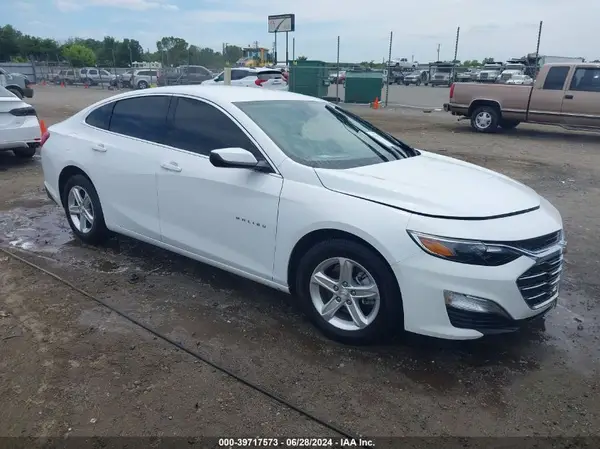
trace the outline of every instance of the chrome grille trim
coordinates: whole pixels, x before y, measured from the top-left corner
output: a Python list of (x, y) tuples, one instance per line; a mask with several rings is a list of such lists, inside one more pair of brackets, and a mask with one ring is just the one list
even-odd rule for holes
[(562, 249), (548, 256), (537, 260), (535, 265), (531, 267), (517, 279), (517, 286), (524, 300), (531, 309), (538, 309), (544, 307), (558, 297), (558, 287), (563, 265)]

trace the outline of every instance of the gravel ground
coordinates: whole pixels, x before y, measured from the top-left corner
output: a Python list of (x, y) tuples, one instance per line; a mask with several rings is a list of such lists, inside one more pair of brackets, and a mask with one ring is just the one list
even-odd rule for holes
[[(61, 210), (44, 197), (39, 157), (25, 163), (0, 152), (0, 246), (41, 266), (188, 349), (219, 364), (348, 432), (373, 436), (518, 436), (535, 435), (558, 436), (597, 435), (600, 427), (599, 326), (600, 297), (598, 224), (600, 220), (600, 137), (526, 125), (494, 136), (473, 134), (467, 124), (442, 113), (425, 114), (412, 109), (375, 110), (356, 108), (363, 116), (415, 146), (464, 159), (507, 174), (535, 188), (561, 210), (569, 242), (560, 306), (547, 317), (543, 326), (512, 335), (472, 342), (447, 342), (401, 334), (389, 345), (363, 348), (345, 347), (324, 339), (306, 322), (292, 298), (210, 267), (122, 237), (115, 237), (102, 248), (86, 247), (73, 239)], [(333, 431), (242, 384), (55, 279), (0, 252), (0, 421), (1, 436), (127, 435), (131, 436), (332, 435)], [(110, 92), (39, 87), (32, 102), (49, 125), (60, 120)]]

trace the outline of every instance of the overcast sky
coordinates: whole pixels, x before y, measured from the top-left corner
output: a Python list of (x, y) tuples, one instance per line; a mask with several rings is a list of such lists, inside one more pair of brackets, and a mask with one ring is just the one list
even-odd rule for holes
[[(440, 59), (452, 60), (457, 26), (461, 28), (458, 59), (481, 59), (488, 57), (504, 60), (535, 51), (539, 21), (544, 20), (540, 53), (555, 56), (581, 56), (590, 60), (600, 58), (600, 46), (595, 38), (600, 22), (600, 0), (376, 0), (372, 1), (358, 0), (13, 0), (10, 7), (3, 7), (0, 22), (10, 23), (25, 33), (61, 39), (78, 36), (100, 39), (107, 34), (118, 38), (131, 37), (139, 40), (145, 49), (155, 50), (158, 37), (171, 35), (184, 38), (192, 44), (221, 50), (223, 42), (243, 46), (259, 41), (259, 45), (272, 48), (274, 35), (267, 33), (267, 15), (295, 13), (297, 32), (290, 34), (289, 52), (292, 57), (292, 36), (296, 42), (296, 56), (304, 55), (312, 59), (335, 61), (337, 35), (341, 40), (340, 59), (344, 61), (380, 61), (387, 57), (390, 31), (394, 33), (392, 58), (407, 58), (426, 63), (437, 58), (437, 45), (441, 44)], [(285, 36), (280, 34), (278, 38), (278, 54), (280, 61), (285, 59)]]

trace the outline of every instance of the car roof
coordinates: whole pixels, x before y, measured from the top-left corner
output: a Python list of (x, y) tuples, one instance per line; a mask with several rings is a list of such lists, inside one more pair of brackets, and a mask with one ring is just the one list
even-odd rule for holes
[(264, 89), (255, 89), (246, 87), (238, 86), (206, 85), (178, 85), (176, 86), (167, 86), (128, 92), (116, 95), (107, 99), (113, 101), (121, 99), (157, 94), (166, 94), (164, 95), (176, 94), (196, 96), (219, 104), (228, 103), (259, 101), (313, 101), (326, 103), (326, 101), (318, 98), (289, 92)]

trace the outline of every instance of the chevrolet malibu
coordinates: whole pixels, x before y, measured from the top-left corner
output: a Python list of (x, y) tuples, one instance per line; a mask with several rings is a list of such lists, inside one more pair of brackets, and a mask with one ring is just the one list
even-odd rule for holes
[(462, 161), (414, 148), (348, 111), (323, 100), (291, 93), (229, 86), (173, 86), (126, 93), (104, 99), (51, 128), (43, 137), (42, 159), (46, 192), (62, 208), (75, 235), (86, 243), (99, 244), (111, 232), (126, 235), (231, 272), (296, 296), (315, 325), (330, 338), (353, 344), (369, 342), (399, 329), (445, 339), (477, 339), (486, 334), (513, 331), (551, 310), (557, 301), (564, 243), (561, 215), (550, 203), (528, 187), (505, 176)]

